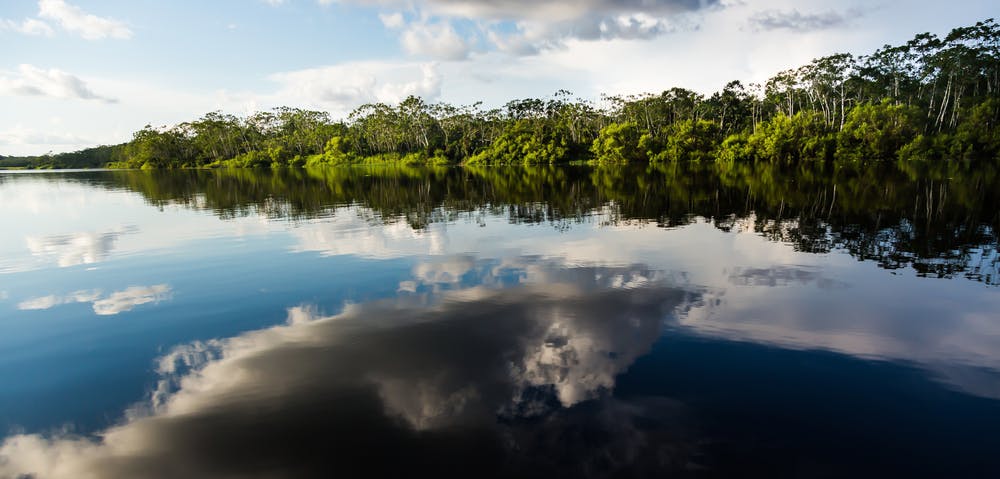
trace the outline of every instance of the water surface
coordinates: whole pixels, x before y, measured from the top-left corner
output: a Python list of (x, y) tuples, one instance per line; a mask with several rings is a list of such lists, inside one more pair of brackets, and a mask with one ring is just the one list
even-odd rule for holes
[(686, 477), (997, 476), (1000, 464), (1000, 267), (996, 248), (1000, 196), (995, 171), (968, 167), (786, 170), (760, 166), (723, 168), (348, 169), (253, 171), (108, 171), (0, 174), (0, 420), (5, 438), (0, 451), (0, 476), (53, 477), (229, 477), (394, 476), (419, 472), (468, 477), (640, 477), (670, 475)]

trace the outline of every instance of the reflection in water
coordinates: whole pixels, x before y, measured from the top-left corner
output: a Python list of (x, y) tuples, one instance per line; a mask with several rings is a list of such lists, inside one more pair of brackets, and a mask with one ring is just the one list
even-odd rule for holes
[(161, 284), (147, 287), (139, 286), (133, 286), (121, 291), (112, 292), (108, 297), (98, 300), (93, 303), (94, 312), (99, 315), (113, 315), (129, 311), (139, 305), (161, 301), (170, 298), (171, 288), (165, 284)]
[[(421, 168), (389, 167), (270, 170), (192, 170), (172, 172), (130, 171), (45, 175), (48, 181), (81, 181), (90, 186), (137, 191), (156, 207), (175, 205), (213, 212), (223, 219), (251, 216), (300, 220), (335, 215), (337, 206), (363, 206), (350, 210), (359, 220), (357, 229), (303, 231), (301, 250), (341, 254), (340, 244), (349, 241), (372, 245), (405, 237), (446, 247), (419, 233), (429, 225), (465, 217), (481, 222), (498, 215), (513, 223), (549, 223), (558, 228), (568, 228), (600, 211), (609, 224), (654, 224), (667, 227), (683, 226), (704, 217), (725, 232), (743, 223), (770, 240), (791, 244), (799, 251), (819, 253), (842, 250), (887, 269), (912, 268), (920, 276), (947, 278), (963, 277), (988, 284), (1000, 283), (1000, 255), (997, 251), (997, 232), (1000, 228), (1000, 176), (991, 165), (967, 165), (952, 162), (941, 164), (802, 165), (746, 164), (670, 165), (646, 168), (570, 168), (566, 167), (498, 168)], [(100, 247), (91, 252), (65, 256), (69, 262), (100, 258)], [(400, 223), (397, 228), (374, 232), (364, 227), (373, 223)], [(101, 236), (80, 243), (106, 245), (114, 238)]]
[[(905, 292), (873, 281), (850, 285), (803, 270), (780, 267), (737, 269), (728, 280), (739, 287), (704, 290), (702, 305), (691, 309), (681, 320), (682, 325), (702, 336), (755, 343), (793, 350), (826, 350), (854, 357), (899, 363), (923, 369), (933, 378), (958, 391), (988, 398), (1000, 399), (1000, 321), (997, 314), (1000, 309), (1000, 296), (992, 293), (948, 296), (933, 282), (912, 283)], [(759, 287), (769, 288), (765, 294)]]
[(694, 444), (686, 441), (677, 403), (661, 398), (622, 399), (611, 396), (616, 377), (651, 349), (667, 318), (691, 300), (690, 294), (652, 279), (629, 287), (615, 278), (650, 278), (649, 272), (622, 269), (578, 268), (553, 271), (545, 283), (504, 289), (475, 287), (439, 294), (421, 294), (348, 306), (339, 315), (323, 316), (310, 307), (291, 307), (286, 324), (222, 340), (198, 342), (175, 349), (159, 361), (164, 377), (146, 408), (137, 407), (123, 424), (102, 432), (99, 439), (21, 435), (9, 438), (0, 449), (1, 475), (35, 474), (39, 477), (298, 477), (330, 474), (395, 475), (417, 471), (459, 476), (530, 475), (606, 476), (621, 473), (648, 473), (686, 467), (695, 456)]
[(27, 299), (19, 303), (17, 307), (21, 310), (45, 310), (62, 304), (83, 303), (92, 303), (94, 312), (98, 315), (113, 315), (129, 311), (139, 305), (162, 301), (170, 298), (171, 292), (171, 286), (164, 284), (149, 286), (132, 286), (122, 291), (114, 291), (105, 298), (100, 290), (82, 291), (77, 291), (64, 296), (51, 295)]
[(58, 305), (76, 303), (89, 303), (99, 300), (102, 291), (96, 290), (91, 291), (77, 291), (64, 296), (50, 295), (27, 299), (19, 303), (17, 307), (21, 310), (44, 310), (49, 309)]
[(846, 286), (822, 275), (818, 268), (799, 266), (782, 266), (767, 268), (745, 268), (737, 267), (730, 273), (729, 280), (732, 284), (740, 286), (764, 286), (773, 287), (794, 284), (805, 285), (814, 283), (817, 287), (826, 289)]
[(430, 229), (415, 230), (402, 221), (374, 228), (370, 221), (361, 216), (369, 212), (363, 209), (339, 208), (330, 212), (340, 214), (308, 228), (298, 228), (292, 231), (298, 242), (292, 252), (316, 252), (324, 256), (334, 256), (350, 254), (368, 258), (386, 259), (416, 254), (440, 254), (446, 252), (447, 240), (439, 231)]
[[(156, 206), (175, 204), (197, 209), (208, 209), (223, 218), (258, 215), (270, 218), (303, 219), (335, 215), (337, 206), (359, 205), (365, 208), (354, 210), (359, 228), (303, 232), (302, 249), (338, 255), (347, 240), (377, 247), (387, 240), (409, 237), (445, 248), (434, 236), (419, 236), (431, 224), (450, 221), (462, 216), (481, 222), (499, 215), (514, 223), (547, 223), (566, 229), (600, 211), (609, 224), (654, 224), (667, 227), (686, 225), (705, 217), (725, 232), (743, 223), (770, 240), (791, 244), (799, 251), (820, 253), (842, 250), (887, 269), (912, 268), (922, 277), (963, 277), (993, 285), (1000, 282), (1000, 257), (996, 249), (1000, 215), (1000, 189), (996, 172), (990, 165), (931, 164), (830, 166), (820, 163), (790, 167), (778, 164), (728, 165), (714, 163), (706, 165), (674, 165), (646, 168), (440, 168), (436, 169), (384, 168), (338, 168), (315, 170), (237, 170), (164, 172), (114, 171), (89, 180), (108, 187), (135, 190)], [(401, 225), (373, 232), (364, 226), (381, 222)]]
[[(34, 471), (37, 477), (136, 476), (270, 477), (433, 473), (468, 476), (864, 476), (994, 477), (1000, 468), (1000, 337), (997, 239), (1000, 191), (995, 170), (957, 165), (847, 166), (715, 165), (642, 170), (569, 168), (439, 169), (373, 168), (156, 172), (124, 171), (18, 176), (1, 185), (0, 197), (47, 198), (53, 190), (72, 190), (95, 216), (65, 207), (79, 202), (60, 196), (44, 215), (24, 216), (0, 237), (6, 282), (0, 295), (0, 349), (0, 422), (26, 427), (0, 445), (0, 478)], [(53, 268), (64, 256), (73, 261), (103, 260), (102, 268)], [(81, 319), (131, 310), (140, 321), (86, 321)], [(45, 434), (65, 422), (85, 436)], [(0, 202), (4, 215), (17, 215), (21, 206)], [(25, 249), (26, 236), (48, 245)], [(170, 308), (139, 307), (170, 299)], [(128, 408), (146, 390), (149, 400)], [(340, 314), (322, 313), (347, 302)]]
[(66, 267), (84, 264), (91, 264), (103, 261), (113, 249), (120, 236), (137, 232), (136, 227), (127, 227), (101, 233), (93, 232), (81, 232), (70, 234), (41, 237), (26, 237), (26, 243), (32, 255), (44, 257), (54, 257), (59, 267)]

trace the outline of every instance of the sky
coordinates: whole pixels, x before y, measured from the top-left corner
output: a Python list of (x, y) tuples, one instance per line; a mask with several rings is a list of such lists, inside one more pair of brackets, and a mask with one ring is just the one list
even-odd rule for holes
[(396, 102), (412, 94), (434, 102), (499, 106), (514, 98), (546, 97), (563, 88), (579, 98), (597, 101), (601, 95), (659, 92), (675, 86), (710, 94), (732, 80), (760, 83), (779, 71), (837, 52), (865, 54), (885, 44), (900, 44), (920, 32), (942, 33), (998, 14), (994, 0), (911, 1), (725, 0), (357, 0), (1, 0), (0, 5), (0, 155), (33, 155), (124, 142), (145, 125), (170, 126), (216, 110), (240, 115), (280, 106), (323, 110), (340, 119), (365, 102)]

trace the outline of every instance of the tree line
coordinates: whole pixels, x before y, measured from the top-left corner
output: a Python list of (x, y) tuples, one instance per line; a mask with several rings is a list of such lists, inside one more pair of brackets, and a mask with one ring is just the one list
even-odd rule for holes
[[(468, 164), (552, 164), (581, 161), (609, 164), (644, 162), (700, 161), (797, 163), (803, 161), (932, 160), (996, 160), (1000, 152), (1000, 24), (991, 19), (954, 29), (942, 37), (926, 32), (901, 45), (887, 45), (868, 55), (834, 54), (777, 74), (761, 85), (730, 81), (721, 91), (706, 95), (678, 87), (656, 94), (602, 96), (597, 102), (580, 99), (561, 89), (550, 97), (513, 100), (498, 108), (430, 102), (412, 96), (395, 105), (376, 103), (361, 105), (345, 119), (332, 119), (328, 113), (287, 107), (241, 117), (217, 112), (171, 127), (144, 127), (128, 143), (73, 153), (111, 166), (132, 168), (301, 166), (373, 163)], [(58, 166), (66, 154), (47, 157)]]

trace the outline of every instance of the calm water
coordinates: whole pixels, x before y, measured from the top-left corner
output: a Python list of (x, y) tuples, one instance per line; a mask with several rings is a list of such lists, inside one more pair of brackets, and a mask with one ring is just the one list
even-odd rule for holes
[(0, 330), (0, 477), (291, 477), (439, 475), (469, 477), (750, 477), (1000, 477), (1000, 263), (996, 249), (1000, 210), (998, 174), (973, 168), (809, 171), (759, 167), (720, 171), (540, 169), (355, 169), (263, 172), (241, 171), (0, 173)]

